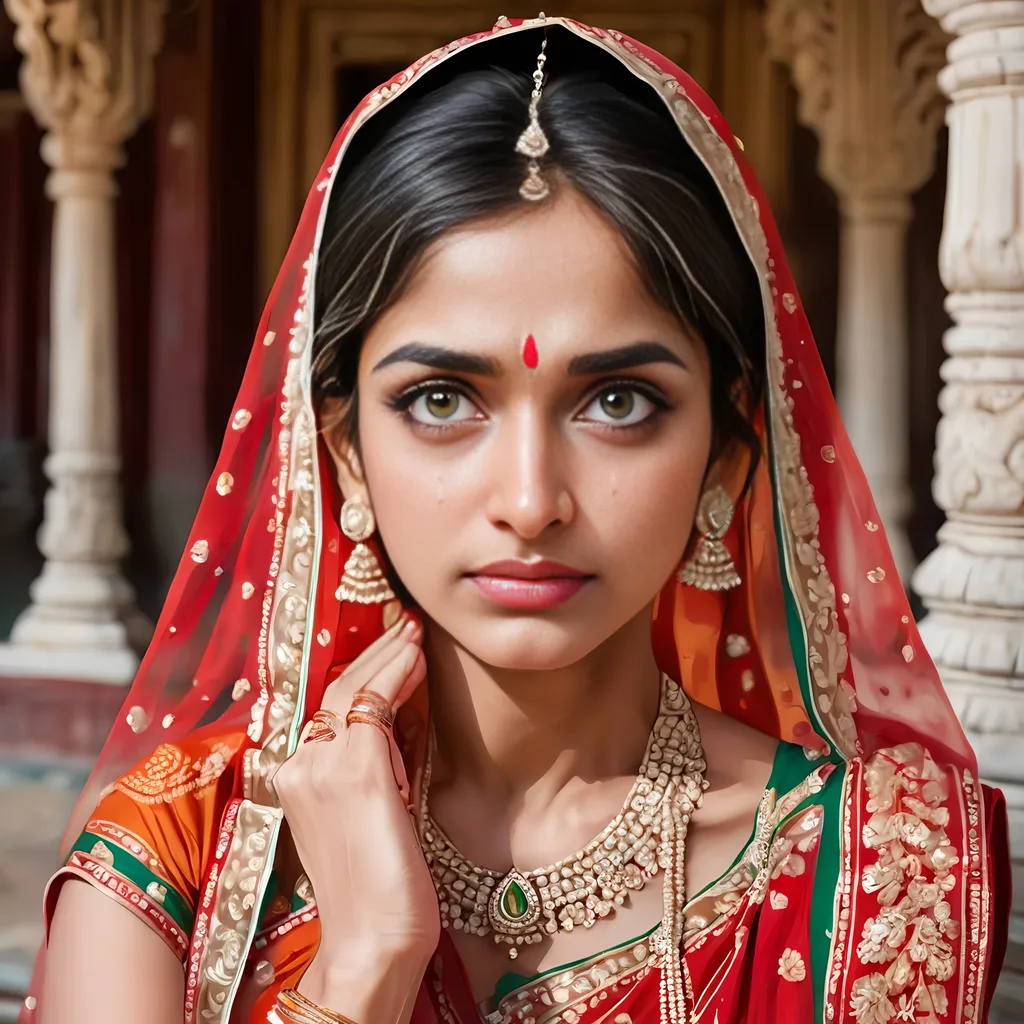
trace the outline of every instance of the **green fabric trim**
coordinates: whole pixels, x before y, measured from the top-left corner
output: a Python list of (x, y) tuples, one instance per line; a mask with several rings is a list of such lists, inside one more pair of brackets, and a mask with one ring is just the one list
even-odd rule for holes
[[(776, 749), (769, 778), (766, 783), (765, 792), (773, 788), (777, 795), (787, 792), (806, 777), (812, 769), (808, 764), (802, 752), (803, 748), (780, 740)], [(760, 807), (760, 802), (754, 814), (750, 832), (747, 839), (740, 848), (726, 870), (690, 898), (688, 905), (694, 902), (719, 883), (737, 867), (748, 848), (753, 841), (757, 830)], [(803, 770), (792, 784), (785, 785), (791, 776), (795, 762), (792, 756), (794, 752), (799, 754)]]
[(646, 932), (634, 938), (571, 962), (562, 964), (532, 976), (519, 975), (513, 972), (508, 972), (497, 981), (493, 995), (494, 1005), (498, 1005), (502, 999), (518, 988), (536, 981), (548, 975), (562, 972), (617, 951), (628, 948), (649, 937), (658, 926), (656, 924)]
[(775, 496), (773, 503), (773, 514), (780, 566), (780, 580), (783, 592), (788, 637), (802, 695), (810, 720), (818, 724), (818, 732), (832, 745), (831, 738), (825, 733), (817, 719), (817, 714), (812, 694), (808, 666), (808, 661), (803, 626), (798, 607), (790, 586), (787, 569), (788, 561), (778, 497), (778, 485), (772, 468), (772, 485)]
[(835, 752), (835, 742), (819, 717), (811, 684), (804, 627), (797, 603), (791, 589), (788, 570), (789, 561), (781, 516), (779, 491), (773, 449), (770, 415), (767, 420), (766, 429), (769, 446), (768, 467), (773, 491), (773, 516), (780, 567), (780, 578), (783, 594), (789, 642), (805, 708), (817, 734), (829, 744), (832, 755), (829, 759), (840, 764), (844, 759)]
[(266, 889), (257, 917), (261, 929), (264, 925), (266, 916), (269, 910), (271, 904), (278, 892), (279, 888), (279, 880), (276, 871), (271, 871)]
[[(186, 935), (191, 935), (194, 922), (194, 913), (185, 897), (165, 879), (155, 874), (132, 854), (107, 838), (92, 832), (84, 831), (73, 846), (71, 852), (81, 852), (89, 856), (97, 842), (102, 842), (113, 856), (113, 862), (109, 867), (131, 884), (151, 902), (161, 907)], [(148, 885), (154, 882), (167, 889), (162, 904), (146, 893)]]
[(824, 817), (818, 853), (809, 928), (811, 971), (814, 983), (814, 1019), (825, 1024), (824, 1007), (826, 985), (832, 945), (831, 934), (835, 926), (840, 875), (842, 868), (842, 851), (844, 828), (844, 798), (850, 768), (846, 764), (832, 772), (821, 792), (814, 795), (813, 802), (822, 806)]

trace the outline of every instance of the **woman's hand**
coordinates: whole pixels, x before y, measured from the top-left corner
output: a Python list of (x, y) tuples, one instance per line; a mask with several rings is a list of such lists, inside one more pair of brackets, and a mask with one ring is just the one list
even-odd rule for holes
[(321, 944), (299, 987), (307, 997), (361, 1023), (407, 1020), (415, 993), (440, 936), (440, 924), (436, 893), (407, 807), (408, 789), (404, 769), (394, 741), (373, 725), (357, 722), (344, 726), (356, 690), (374, 690), (397, 708), (425, 677), (421, 625), (404, 618), (364, 651), (326, 691), (321, 707), (338, 715), (336, 739), (306, 743), (309, 723), (295, 752), (280, 768), (273, 780), (303, 867), (315, 893), (322, 933)]

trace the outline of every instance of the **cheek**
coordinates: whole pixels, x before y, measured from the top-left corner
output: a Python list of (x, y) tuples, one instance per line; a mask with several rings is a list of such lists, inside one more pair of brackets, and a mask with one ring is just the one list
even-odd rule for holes
[(360, 422), (362, 460), (379, 533), (385, 544), (393, 567), (407, 587), (418, 597), (424, 587), (440, 581), (443, 575), (441, 561), (452, 552), (454, 535), (471, 515), (472, 481), (467, 479), (466, 459), (438, 460), (387, 414), (368, 414)]
[[(641, 605), (652, 597), (681, 560), (691, 533), (710, 448), (710, 414), (701, 408), (673, 417), (671, 425), (656, 437), (643, 443), (613, 444), (583, 437), (562, 452), (561, 465), (549, 467), (552, 477), (570, 492), (575, 506), (574, 520), (560, 536), (544, 543), (545, 554), (587, 564), (599, 572), (613, 589), (606, 611), (615, 618), (620, 610), (610, 605)], [(389, 413), (369, 410), (361, 414), (362, 459), (376, 518), (393, 567), (412, 594), (427, 607), (444, 600), (455, 569), (465, 569), (464, 561), (506, 552), (506, 542), (495, 546), (495, 526), (487, 517), (488, 495), (503, 484), (503, 475), (495, 475), (483, 449), (432, 449), (414, 437)]]
[(603, 548), (632, 575), (645, 577), (644, 585), (651, 586), (648, 574), (667, 575), (682, 555), (690, 536), (706, 470), (710, 442), (697, 431), (685, 439), (673, 438), (672, 442), (646, 449), (637, 449), (597, 461), (588, 474), (591, 478), (584, 488), (583, 508), (602, 540)]

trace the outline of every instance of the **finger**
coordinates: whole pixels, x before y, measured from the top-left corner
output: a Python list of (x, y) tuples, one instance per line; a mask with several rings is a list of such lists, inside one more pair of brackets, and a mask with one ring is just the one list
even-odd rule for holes
[(327, 686), (321, 703), (322, 707), (336, 707), (347, 700), (345, 695), (350, 695), (394, 657), (401, 647), (400, 641), (407, 635), (411, 624), (407, 620), (397, 628), (393, 627), (351, 663), (347, 669)]
[(393, 707), (395, 702), (415, 667), (421, 650), (415, 640), (405, 640), (399, 647), (392, 658), (370, 677), (362, 681), (358, 689), (371, 691), (379, 695)]
[(414, 665), (393, 703), (393, 707), (396, 712), (410, 699), (418, 686), (422, 684), (426, 676), (426, 665), (424, 652), (421, 647)]
[(341, 675), (346, 675), (373, 658), (378, 652), (390, 644), (409, 620), (408, 615), (404, 612), (396, 621), (375, 640), (366, 647), (343, 671)]
[[(387, 752), (394, 780), (404, 804), (408, 807), (410, 788), (402, 757), (395, 741), (393, 732), (365, 722), (353, 721), (348, 726), (346, 733), (348, 755), (367, 762)], [(423, 663), (422, 651), (413, 643), (406, 643), (402, 651), (362, 688), (371, 690), (393, 704)]]
[(363, 687), (383, 670), (409, 643), (418, 644), (421, 638), (421, 629), (417, 623), (410, 621), (405, 624), (401, 630), (364, 662), (356, 666), (354, 662), (352, 669), (336, 679), (326, 690), (322, 706), (331, 707), (343, 706), (347, 709), (348, 700), (355, 691)]
[(421, 634), (421, 627), (413, 620), (407, 620), (398, 631), (389, 637), (387, 641), (365, 658), (357, 659), (340, 678), (347, 687), (353, 690), (358, 688), (361, 683), (375, 675), (383, 666), (391, 660), (401, 644), (414, 638), (418, 640)]

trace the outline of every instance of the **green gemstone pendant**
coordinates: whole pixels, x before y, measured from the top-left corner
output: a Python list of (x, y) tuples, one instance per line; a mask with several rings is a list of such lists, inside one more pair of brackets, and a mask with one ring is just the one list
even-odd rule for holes
[(500, 903), (500, 908), (504, 916), (511, 921), (518, 921), (526, 915), (529, 909), (526, 895), (519, 883), (513, 879), (506, 888)]
[(531, 882), (513, 868), (498, 885), (493, 892), (488, 907), (488, 915), (493, 929), (500, 934), (509, 935), (520, 935), (535, 925), (541, 915), (541, 902), (538, 894)]

